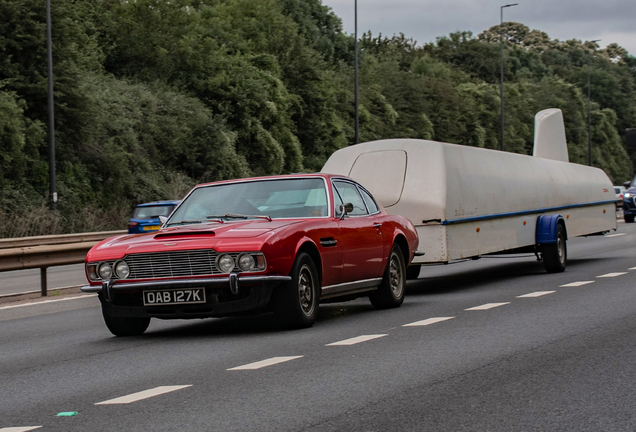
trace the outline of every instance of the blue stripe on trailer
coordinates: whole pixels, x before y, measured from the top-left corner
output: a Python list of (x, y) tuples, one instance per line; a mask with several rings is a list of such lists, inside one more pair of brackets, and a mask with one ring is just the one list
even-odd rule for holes
[(574, 208), (578, 208), (612, 203), (616, 203), (616, 199), (612, 200), (609, 200), (587, 203), (568, 205), (549, 208), (528, 210), (524, 211), (505, 213), (487, 215), (464, 218), (453, 219), (449, 219), (441, 222), (442, 225), (446, 225), (469, 222), (502, 218), (534, 214), (538, 214)]

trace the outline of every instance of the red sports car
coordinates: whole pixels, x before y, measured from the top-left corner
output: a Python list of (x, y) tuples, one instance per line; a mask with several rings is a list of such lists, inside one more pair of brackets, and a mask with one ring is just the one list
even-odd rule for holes
[(417, 233), (410, 221), (403, 217), (388, 214), (361, 185), (346, 177), (324, 174), (300, 174), (224, 181), (196, 186), (183, 200), (158, 232), (114, 237), (97, 244), (86, 255), (86, 272), (90, 285), (83, 287), (82, 292), (98, 292), (104, 319), (109, 331), (118, 336), (143, 334), (152, 318), (171, 319), (218, 317), (272, 309), (287, 328), (311, 327), (316, 318), (319, 301), (341, 301), (367, 295), (376, 308), (400, 307), (404, 297), (406, 267), (412, 260), (418, 245)]

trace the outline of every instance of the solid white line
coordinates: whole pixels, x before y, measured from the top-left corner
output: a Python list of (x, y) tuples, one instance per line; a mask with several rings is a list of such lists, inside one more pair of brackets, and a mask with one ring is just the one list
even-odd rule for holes
[(37, 429), (43, 427), (41, 426), (29, 426), (25, 427), (14, 427), (0, 428), (0, 432), (25, 432)]
[(344, 340), (324, 345), (327, 346), (348, 346), (356, 344), (375, 339), (382, 337), (387, 336), (387, 334), (379, 334), (375, 335), (364, 335)]
[(45, 304), (63, 301), (73, 300), (85, 298), (94, 297), (98, 294), (86, 294), (88, 295), (83, 295), (52, 300), (48, 300), (37, 302), (28, 303), (16, 305), (6, 306), (0, 307), (0, 310), (15, 308)]
[(617, 234), (607, 235), (604, 237), (608, 238), (620, 236), (626, 235), (626, 233), (619, 233)]
[(456, 317), (434, 317), (436, 318), (431, 318), (411, 323), (403, 325), (402, 327), (415, 326), (426, 326), (440, 322), (448, 320), (455, 318)]
[(193, 386), (191, 385), (180, 385), (178, 386), (162, 386), (128, 395), (105, 401), (94, 404), (97, 405), (122, 404), (126, 404), (134, 402), (170, 392)]
[(627, 274), (627, 272), (616, 272), (614, 273), (610, 273), (598, 276), (596, 277), (599, 278), (603, 278), (616, 277), (618, 276)]
[(538, 292), (534, 292), (519, 296), (516, 297), (518, 298), (533, 298), (557, 292), (555, 291), (536, 291)]
[(469, 311), (486, 310), (497, 307), (505, 305), (510, 304), (510, 302), (503, 302), (501, 303), (489, 303), (482, 305), (466, 309), (464, 310)]
[(567, 283), (569, 284), (560, 285), (559, 287), (577, 287), (593, 283), (596, 281), (576, 281), (578, 282)]
[(254, 370), (281, 363), (300, 358), (304, 356), (284, 356), (282, 357), (275, 357), (257, 362), (244, 365), (228, 369), (228, 371), (237, 370)]

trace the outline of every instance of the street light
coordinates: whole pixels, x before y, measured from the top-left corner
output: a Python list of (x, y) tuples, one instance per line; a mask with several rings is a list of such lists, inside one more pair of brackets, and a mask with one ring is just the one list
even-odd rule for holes
[(48, 130), (49, 140), (49, 174), (50, 200), (51, 208), (55, 211), (57, 200), (55, 164), (55, 142), (54, 119), (53, 90), (52, 50), (51, 25), (50, 0), (46, 0), (46, 20), (47, 42), (47, 56), (48, 78), (48, 112), (49, 126)]
[(518, 5), (518, 3), (513, 4), (508, 4), (500, 7), (500, 34), (501, 58), (500, 62), (501, 80), (500, 86), (501, 116), (501, 151), (504, 151), (504, 104), (504, 70), (503, 61), (504, 63), (503, 54), (503, 27), (502, 29), (503, 21), (503, 9), (505, 8), (512, 7)]
[(355, 46), (355, 62), (354, 71), (355, 79), (354, 77), (355, 85), (354, 83), (355, 91), (355, 134), (354, 143), (357, 144), (359, 143), (359, 118), (358, 95), (358, 53), (357, 30), (357, 0), (354, 0), (354, 17), (355, 25), (354, 23)]
[[(590, 63), (591, 53), (587, 60), (587, 75), (588, 97), (588, 165), (592, 167), (591, 144), (591, 92), (590, 69)], [(592, 43), (600, 42), (602, 40), (593, 40), (589, 42)]]

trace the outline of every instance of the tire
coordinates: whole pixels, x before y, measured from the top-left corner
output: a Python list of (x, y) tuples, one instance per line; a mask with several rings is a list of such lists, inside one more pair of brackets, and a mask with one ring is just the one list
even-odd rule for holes
[(634, 221), (634, 215), (624, 215), (624, 221), (627, 223), (633, 223)]
[(295, 329), (306, 328), (310, 327), (315, 323), (319, 306), (319, 291), (320, 283), (315, 265), (312, 259), (307, 253), (302, 252), (297, 255), (290, 275), (292, 280), (275, 289), (274, 304), (274, 311), (281, 325), (286, 328)]
[(421, 267), (420, 265), (411, 265), (406, 268), (406, 280), (414, 280), (418, 279), (420, 273)]
[(382, 281), (379, 287), (369, 295), (370, 303), (377, 309), (386, 309), (399, 307), (403, 303), (406, 285), (406, 268), (404, 259), (400, 247), (395, 243), (391, 250)]
[(548, 244), (543, 246), (543, 254), (542, 252), (544, 267), (548, 273), (556, 273), (565, 271), (567, 260), (567, 250), (565, 230), (562, 224), (559, 224), (557, 228), (557, 242), (553, 244)]
[(130, 336), (135, 336), (143, 334), (149, 326), (150, 321), (150, 317), (145, 318), (127, 317), (118, 317), (110, 316), (103, 308), (102, 310), (103, 317), (107, 327), (113, 335), (121, 337)]

